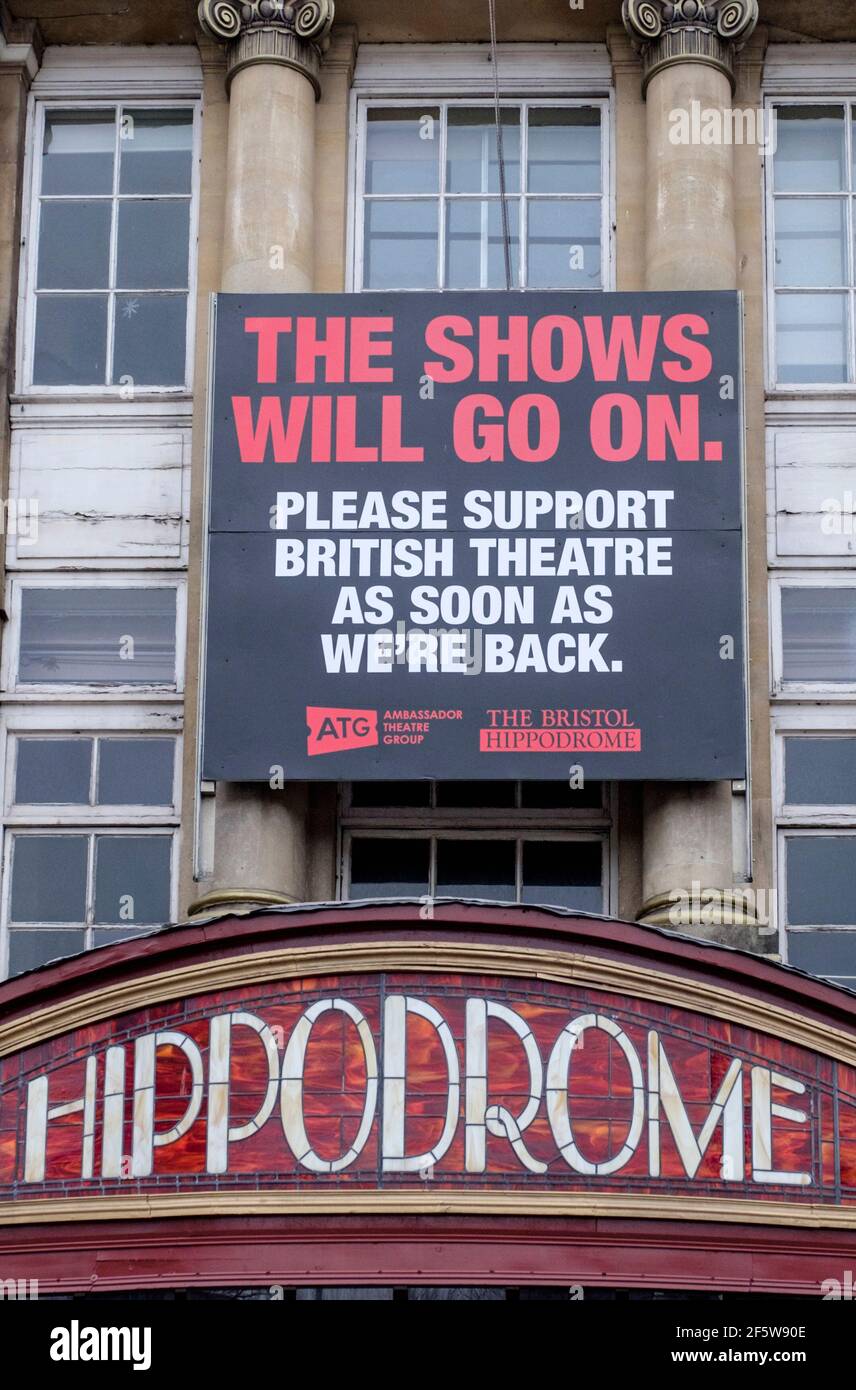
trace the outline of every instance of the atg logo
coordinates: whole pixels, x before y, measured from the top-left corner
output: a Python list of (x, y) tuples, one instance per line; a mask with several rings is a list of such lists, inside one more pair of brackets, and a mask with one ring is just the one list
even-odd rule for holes
[(307, 707), (306, 716), (308, 728), (307, 751), (308, 756), (344, 751), (378, 745), (377, 710), (346, 709), (319, 707)]

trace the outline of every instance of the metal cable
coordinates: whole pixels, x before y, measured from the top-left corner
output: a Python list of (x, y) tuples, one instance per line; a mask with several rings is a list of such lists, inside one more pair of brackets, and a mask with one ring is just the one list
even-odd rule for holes
[(488, 0), (490, 28), (491, 59), (493, 68), (495, 121), (496, 129), (501, 218), (506, 286), (507, 291), (512, 288), (511, 252), (506, 188), (504, 155), (500, 100), (500, 92), (497, 55), (495, 0)]

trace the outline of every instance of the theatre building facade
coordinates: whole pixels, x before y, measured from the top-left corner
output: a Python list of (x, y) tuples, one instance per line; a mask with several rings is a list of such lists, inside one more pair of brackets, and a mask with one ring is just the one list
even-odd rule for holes
[(823, 1295), (856, 1261), (856, 15), (849, 0), (487, 0), (419, 6), (379, 0), (159, 0), (126, 6), (0, 0), (0, 456), (5, 594), (0, 632), (0, 1281), (36, 1281), (40, 1293), (381, 1299)]

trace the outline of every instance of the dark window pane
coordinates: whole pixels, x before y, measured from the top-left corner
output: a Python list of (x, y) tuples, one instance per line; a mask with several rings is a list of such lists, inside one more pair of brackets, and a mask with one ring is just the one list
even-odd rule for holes
[(848, 323), (847, 298), (844, 294), (816, 293), (812, 294), (778, 293), (775, 300), (777, 355), (777, 380), (782, 383), (844, 383), (847, 379), (847, 345)]
[(497, 781), (495, 782), (441, 782), (437, 783), (436, 806), (444, 808), (472, 808), (511, 807), (515, 806), (516, 790), (516, 783)]
[(543, 842), (525, 841), (523, 845), (523, 878), (522, 901), (534, 904), (549, 904), (574, 908), (582, 912), (603, 912), (602, 867), (602, 847), (600, 842)]
[[(448, 115), (446, 188), (450, 193), (496, 193), (500, 192), (495, 117), (492, 108), (450, 108)], [(520, 145), (519, 112), (515, 109), (502, 109), (501, 116), (506, 193), (518, 192), (520, 188)]]
[(10, 918), (16, 922), (84, 922), (86, 913), (87, 837), (66, 835), (16, 835), (13, 844), (11, 905)]
[(437, 896), (495, 899), (503, 901), (516, 900), (515, 845), (514, 841), (482, 840), (439, 840), (437, 846)]
[(188, 284), (189, 228), (189, 201), (153, 200), (133, 201), (120, 203), (119, 214), (116, 286), (121, 289), (173, 289), (186, 288)]
[(175, 745), (172, 739), (149, 738), (145, 739), (100, 739), (99, 744), (99, 758), (96, 802), (102, 805), (171, 805), (173, 800), (173, 782)]
[(187, 295), (140, 294), (136, 295), (117, 295), (116, 310), (113, 380), (117, 384), (129, 376), (136, 385), (183, 385), (185, 378)]
[(814, 974), (837, 979), (848, 987), (853, 988), (856, 981), (856, 932), (840, 931), (818, 931), (814, 932), (788, 932), (788, 959), (790, 964)]
[(571, 788), (568, 780), (523, 782), (521, 786), (521, 807), (528, 809), (558, 809), (591, 808), (601, 809), (603, 805), (603, 788), (601, 783), (596, 781), (586, 782), (580, 788)]
[(193, 134), (193, 116), (191, 111), (146, 111), (127, 109), (123, 111), (120, 126), (120, 176), (119, 189), (122, 194), (171, 193), (189, 193), (191, 189)]
[(89, 804), (90, 778), (93, 739), (46, 739), (24, 738), (18, 739), (15, 800), (18, 804)]
[(56, 931), (11, 931), (9, 935), (9, 975), (13, 976), (38, 967), (50, 961), (82, 952), (85, 948), (85, 930), (65, 930)]
[(574, 109), (533, 108), (529, 113), (528, 164), (528, 191), (534, 193), (598, 193), (601, 187), (601, 153), (600, 110), (591, 107)]
[(365, 192), (371, 194), (392, 194), (439, 193), (439, 159), (440, 133), (439, 112), (437, 108), (426, 107), (417, 109), (369, 109), (367, 115), (365, 177)]
[(113, 112), (54, 112), (46, 114), (42, 167), (41, 193), (46, 195), (93, 194), (108, 194), (112, 192), (115, 142), (115, 116)]
[(778, 106), (776, 110), (776, 143), (774, 159), (774, 183), (777, 192), (837, 191), (846, 188), (844, 149), (844, 109), (840, 106)]
[(807, 682), (856, 682), (856, 588), (830, 588), (808, 587), (782, 589), (783, 672), (785, 680)]
[(391, 807), (427, 807), (430, 803), (430, 782), (426, 781), (401, 782), (356, 782), (352, 784), (351, 795), (351, 805), (356, 808)]
[[(446, 229), (446, 287), (456, 289), (506, 288), (506, 281), (503, 227), (499, 200), (481, 202), (466, 200), (457, 200), (448, 202)], [(512, 289), (519, 284), (519, 243), (518, 226), (519, 218), (518, 199), (507, 201)]]
[(106, 295), (40, 295), (37, 299), (33, 379), (35, 385), (103, 385), (105, 381), (108, 300)]
[(575, 202), (532, 199), (528, 205), (528, 288), (601, 288), (601, 202)]
[(856, 925), (856, 836), (819, 836), (787, 837), (786, 844), (787, 920), (790, 925)]
[(167, 922), (170, 916), (171, 837), (159, 835), (143, 836), (99, 836), (95, 843), (95, 923), (157, 924)]
[(433, 200), (420, 201), (397, 200), (388, 202), (367, 202), (365, 212), (364, 281), (365, 288), (382, 289), (437, 288), (438, 203)]
[(37, 285), (39, 289), (99, 289), (108, 287), (111, 205), (105, 202), (64, 201), (43, 203), (41, 213)]
[(355, 899), (382, 897), (412, 897), (428, 894), (430, 845), (429, 840), (401, 839), (393, 838), (383, 839), (353, 838), (351, 846), (350, 898)]
[(785, 760), (786, 802), (792, 805), (856, 805), (856, 738), (830, 737), (788, 737), (785, 741)]
[(174, 683), (175, 675), (176, 592), (173, 588), (129, 589), (77, 589), (31, 588), (23, 591), (20, 655), (20, 680), (25, 683), (81, 682), (86, 683)]

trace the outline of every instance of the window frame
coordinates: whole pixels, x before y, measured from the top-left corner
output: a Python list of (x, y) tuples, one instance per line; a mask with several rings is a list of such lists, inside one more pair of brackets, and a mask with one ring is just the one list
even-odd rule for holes
[(784, 827), (809, 828), (815, 826), (832, 829), (856, 827), (856, 797), (853, 803), (791, 803), (786, 800), (785, 759), (785, 745), (788, 738), (817, 739), (856, 738), (856, 708), (830, 711), (798, 710), (783, 712), (782, 717), (774, 718), (772, 735), (773, 763), (773, 785), (777, 824)]
[(515, 840), (516, 894), (520, 893), (523, 841), (594, 842), (602, 843), (602, 914), (613, 915), (618, 911), (618, 852), (617, 797), (615, 784), (603, 781), (601, 807), (544, 808), (500, 807), (352, 807), (350, 783), (340, 784), (339, 799), (336, 898), (347, 901), (350, 890), (350, 851), (353, 838), (430, 840), (430, 886), (435, 883), (437, 839)]
[(787, 803), (785, 784), (785, 745), (787, 738), (856, 738), (856, 707), (846, 708), (782, 708), (773, 710), (771, 737), (774, 835), (774, 880), (776, 887), (776, 918), (780, 956), (785, 963), (789, 961), (789, 939), (792, 934), (808, 934), (820, 931), (848, 932), (852, 934), (856, 953), (856, 926), (849, 924), (822, 924), (789, 926), (787, 882), (787, 840), (810, 836), (853, 838), (856, 850), (856, 804), (816, 805)]
[[(612, 94), (594, 90), (591, 96), (535, 92), (529, 87), (526, 95), (511, 90), (501, 92), (500, 106), (517, 108), (521, 116), (521, 191), (507, 196), (506, 202), (522, 205), (518, 233), (518, 259), (523, 283), (511, 287), (518, 293), (595, 294), (614, 289), (615, 267), (613, 147)], [(441, 123), (437, 193), (406, 195), (415, 200), (438, 203), (437, 281), (442, 280), (445, 261), (445, 208), (449, 200), (500, 202), (499, 194), (448, 194), (444, 187), (446, 112), (451, 107), (483, 107), (493, 114), (494, 98), (488, 87), (457, 96), (449, 94), (438, 80), (436, 94), (421, 83), (411, 96), (377, 93), (370, 90), (353, 90), (350, 125), (350, 175), (348, 180), (346, 291), (373, 294), (416, 293), (491, 293), (477, 288), (460, 292), (437, 285), (425, 288), (377, 289), (363, 287), (365, 208), (365, 164), (367, 111), (372, 108), (404, 108), (429, 105), (440, 109)], [(576, 287), (531, 290), (526, 284), (526, 234), (528, 201), (534, 197), (555, 201), (601, 202), (600, 232), (601, 284), (589, 290)], [(523, 191), (523, 171), (527, 156), (527, 114), (530, 107), (575, 109), (593, 107), (601, 112), (601, 192), (588, 194), (533, 194)], [(373, 195), (373, 201), (398, 201), (398, 195)]]
[[(63, 729), (55, 727), (56, 721), (45, 721), (47, 727), (22, 729), (16, 726), (6, 729), (2, 761), (5, 769), (5, 791), (3, 801), (3, 820), (5, 827), (40, 825), (50, 827), (79, 823), (83, 817), (95, 824), (113, 825), (119, 820), (127, 820), (136, 825), (178, 824), (181, 790), (182, 734), (160, 728), (135, 727), (122, 729), (105, 729), (101, 722), (92, 729), (74, 727)], [(69, 803), (49, 802), (26, 803), (15, 800), (18, 749), (22, 741), (33, 740), (58, 742), (81, 741), (142, 741), (151, 739), (169, 740), (173, 745), (174, 755), (171, 801), (160, 804), (136, 803)], [(93, 750), (90, 777), (95, 777), (97, 755)]]
[(856, 952), (856, 923), (820, 923), (789, 925), (787, 898), (787, 866), (785, 846), (789, 839), (824, 838), (851, 839), (856, 846), (856, 823), (849, 828), (841, 826), (798, 826), (789, 824), (777, 827), (778, 850), (778, 894), (781, 906), (778, 914), (782, 946), (782, 959), (787, 960), (787, 942), (789, 934), (798, 933), (803, 934), (830, 931), (850, 933), (854, 940), (854, 952)]
[[(187, 576), (179, 571), (164, 575), (138, 571), (125, 575), (114, 572), (66, 572), (23, 571), (7, 575), (7, 612), (10, 619), (4, 636), (0, 678), (3, 691), (19, 700), (31, 699), (42, 704), (74, 698), (125, 699), (139, 703), (159, 694), (180, 701), (184, 693), (187, 629)], [(167, 683), (86, 683), (82, 682), (22, 683), (19, 679), (19, 664), (21, 629), (22, 591), (31, 588), (77, 588), (106, 589), (170, 588), (176, 591), (175, 681)]]
[[(845, 290), (849, 303), (847, 338), (848, 379), (843, 382), (816, 383), (782, 382), (778, 381), (778, 361), (776, 335), (775, 240), (776, 236), (773, 155), (763, 157), (765, 301), (765, 376), (767, 395), (774, 399), (797, 396), (802, 398), (814, 396), (822, 400), (834, 397), (856, 397), (856, 173), (849, 174), (852, 184), (850, 189), (817, 194), (787, 194), (796, 200), (814, 196), (831, 199), (838, 197), (845, 198), (849, 206), (846, 221), (849, 238), (847, 251), (851, 272), (851, 282)], [(846, 92), (834, 86), (830, 91), (790, 93), (771, 90), (764, 97), (765, 120), (769, 121), (777, 107), (822, 106), (843, 106), (845, 110), (845, 157), (849, 159), (848, 170), (853, 170), (856, 151), (856, 87)], [(834, 289), (808, 288), (805, 293), (835, 293)]]
[[(188, 97), (184, 91), (173, 98), (163, 91), (154, 97), (119, 95), (111, 98), (99, 93), (90, 99), (78, 93), (65, 98), (53, 91), (49, 94), (30, 93), (28, 108), (21, 237), (23, 250), (18, 289), (18, 325), (15, 365), (15, 395), (30, 400), (98, 400), (126, 402), (131, 409), (140, 402), (188, 398), (192, 393), (194, 376), (201, 158), (201, 97)], [(36, 384), (33, 380), (41, 187), (41, 166), (46, 114), (49, 110), (74, 111), (110, 110), (116, 113), (117, 145), (122, 108), (138, 110), (191, 110), (193, 121), (188, 260), (187, 316), (185, 338), (185, 379), (181, 385), (135, 386), (129, 400), (127, 385)], [(107, 352), (112, 351), (112, 337), (108, 322)], [(116, 253), (115, 237), (111, 239), (111, 266)], [(117, 201), (115, 191), (109, 195), (111, 206)], [(108, 296), (118, 292), (110, 289), (103, 291)]]
[(856, 681), (848, 682), (802, 681), (786, 680), (784, 676), (783, 628), (782, 615), (782, 589), (811, 588), (827, 589), (840, 588), (856, 589), (856, 571), (835, 570), (830, 572), (813, 569), (808, 572), (779, 572), (769, 575), (769, 600), (771, 659), (771, 696), (774, 701), (803, 699), (821, 696), (826, 700), (836, 703), (852, 702), (856, 696)]
[[(95, 840), (98, 835), (128, 838), (159, 836), (170, 840), (169, 916), (166, 924), (128, 924), (129, 940), (159, 930), (161, 926), (177, 920), (180, 855), (180, 830), (178, 825), (152, 825), (117, 822), (115, 816), (112, 822), (95, 824), (82, 819), (70, 824), (65, 822), (57, 825), (30, 825), (8, 824), (4, 825), (3, 844), (2, 903), (0, 907), (0, 979), (9, 978), (10, 939), (12, 932), (35, 932), (39, 931), (76, 932), (83, 930), (85, 941), (83, 951), (88, 952), (98, 945), (98, 933), (124, 929), (122, 923), (94, 925), (95, 881)], [(39, 836), (87, 837), (86, 901), (85, 922), (53, 923), (43, 921), (30, 923), (12, 923), (10, 919), (13, 871), (13, 849), (16, 838)]]
[[(182, 782), (184, 743), (180, 705), (174, 712), (140, 702), (125, 704), (64, 703), (46, 709), (43, 702), (8, 706), (0, 732), (0, 765), (6, 778), (2, 809), (2, 849), (3, 881), (0, 890), (0, 979), (8, 977), (9, 945), (10, 921), (12, 840), (20, 833), (74, 834), (168, 834), (172, 837), (170, 899), (170, 922), (178, 920), (182, 832)], [(28, 805), (14, 803), (14, 772), (17, 740), (25, 737), (66, 739), (75, 738), (123, 738), (170, 737), (175, 745), (173, 804), (169, 808), (129, 804), (121, 806), (92, 806), (51, 803)], [(24, 925), (21, 930), (81, 930), (81, 924), (40, 924)], [(89, 943), (84, 949), (92, 949), (92, 924), (84, 925)], [(136, 929), (141, 934), (159, 929), (149, 923)]]

